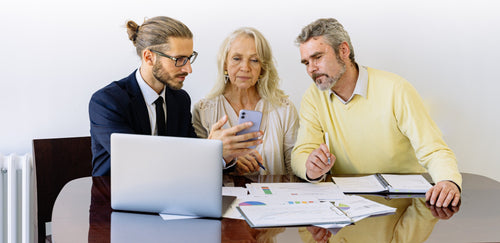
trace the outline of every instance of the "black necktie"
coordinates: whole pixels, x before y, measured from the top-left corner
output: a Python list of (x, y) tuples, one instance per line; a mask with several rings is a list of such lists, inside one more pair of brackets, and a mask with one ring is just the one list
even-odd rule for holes
[(164, 103), (162, 96), (159, 96), (157, 100), (153, 103), (155, 103), (156, 113), (156, 121), (157, 131), (159, 136), (165, 136), (166, 134), (166, 126), (165, 115), (163, 107), (163, 101)]

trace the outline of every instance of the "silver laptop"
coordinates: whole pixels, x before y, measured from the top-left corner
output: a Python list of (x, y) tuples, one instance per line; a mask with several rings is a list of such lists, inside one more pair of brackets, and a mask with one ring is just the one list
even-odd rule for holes
[(221, 243), (221, 221), (213, 219), (191, 219), (163, 220), (159, 215), (154, 215), (120, 212), (112, 212), (111, 217), (111, 243), (144, 242), (192, 242)]
[(157, 136), (122, 134), (111, 134), (111, 205), (114, 210), (134, 211), (183, 215), (190, 215), (220, 218), (222, 214), (222, 142), (218, 140)]

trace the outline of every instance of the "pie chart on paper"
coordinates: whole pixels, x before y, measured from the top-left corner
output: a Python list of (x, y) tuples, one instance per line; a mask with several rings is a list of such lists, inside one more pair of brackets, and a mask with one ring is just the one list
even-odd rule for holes
[(244, 201), (246, 202), (242, 202), (238, 205), (241, 206), (253, 206), (262, 205), (266, 205), (265, 203), (257, 201)]
[(346, 210), (350, 209), (350, 206), (345, 204), (340, 203), (338, 206), (341, 210)]

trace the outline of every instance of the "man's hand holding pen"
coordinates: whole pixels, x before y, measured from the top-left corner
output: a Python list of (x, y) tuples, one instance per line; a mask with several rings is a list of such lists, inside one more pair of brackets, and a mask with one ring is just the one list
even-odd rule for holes
[(310, 180), (314, 180), (318, 179), (322, 176), (332, 168), (335, 162), (336, 158), (333, 154), (331, 154), (327, 145), (322, 143), (319, 148), (315, 149), (308, 157), (306, 164), (306, 172), (307, 176)]

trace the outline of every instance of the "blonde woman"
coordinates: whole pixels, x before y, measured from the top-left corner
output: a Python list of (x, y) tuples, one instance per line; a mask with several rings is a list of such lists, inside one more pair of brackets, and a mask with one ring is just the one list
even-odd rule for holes
[[(206, 98), (195, 104), (193, 114), (193, 125), (198, 136), (204, 138), (208, 136), (211, 126), (224, 116), (228, 115), (228, 121), (225, 128), (237, 125), (239, 111), (243, 109), (261, 111), (263, 115), (260, 130), (264, 132), (262, 139), (263, 143), (258, 145), (253, 153), (237, 157), (235, 171), (240, 174), (244, 174), (253, 172), (263, 174), (291, 174), (291, 151), (295, 143), (298, 126), (298, 115), (295, 107), (285, 94), (279, 87), (279, 79), (272, 55), (270, 45), (260, 32), (253, 28), (245, 27), (236, 30), (225, 39), (218, 54), (218, 74), (215, 86)], [(259, 166), (256, 159), (259, 153), (263, 159), (262, 164), (264, 168)]]

